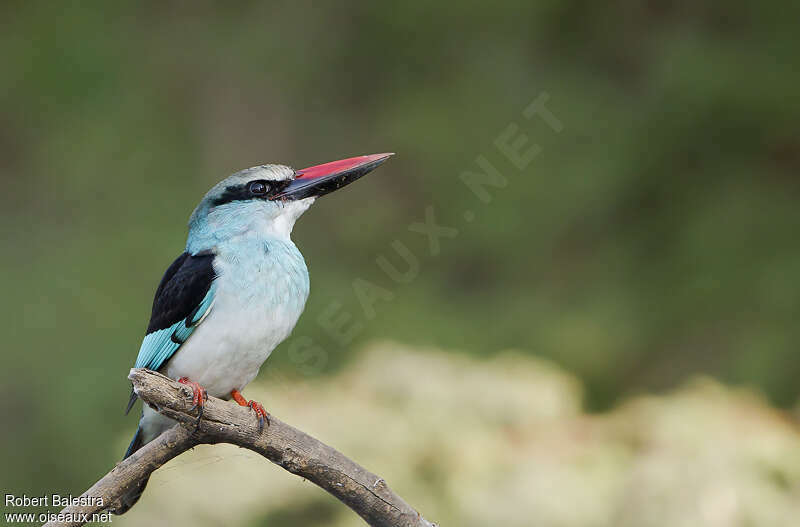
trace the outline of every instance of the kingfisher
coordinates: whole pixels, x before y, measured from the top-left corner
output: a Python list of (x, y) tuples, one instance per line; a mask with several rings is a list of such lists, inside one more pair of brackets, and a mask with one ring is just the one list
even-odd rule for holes
[[(261, 366), (279, 344), (289, 336), (304, 308), (309, 292), (309, 275), (303, 256), (290, 238), (295, 221), (320, 197), (352, 183), (385, 162), (393, 153), (384, 153), (349, 158), (299, 170), (276, 164), (261, 165), (237, 172), (211, 188), (191, 214), (185, 251), (168, 267), (156, 290), (150, 319), (134, 367), (155, 370), (191, 387), (199, 421), (208, 394), (252, 409), (261, 429), (270, 418), (262, 405), (241, 395), (244, 387), (256, 377)], [(128, 457), (173, 425), (173, 421), (144, 404), (138, 427), (123, 459)], [(121, 515), (132, 507), (141, 496), (146, 484), (146, 479), (125, 495), (114, 512)], [(125, 414), (130, 411), (137, 398), (133, 390)]]

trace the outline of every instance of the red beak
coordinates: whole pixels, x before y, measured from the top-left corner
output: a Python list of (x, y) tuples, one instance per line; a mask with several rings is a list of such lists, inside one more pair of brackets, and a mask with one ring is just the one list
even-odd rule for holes
[(343, 187), (372, 171), (394, 154), (390, 153), (381, 153), (354, 157), (310, 167), (296, 171), (296, 177), (282, 192), (270, 199), (288, 199), (297, 200), (309, 197), (318, 197)]

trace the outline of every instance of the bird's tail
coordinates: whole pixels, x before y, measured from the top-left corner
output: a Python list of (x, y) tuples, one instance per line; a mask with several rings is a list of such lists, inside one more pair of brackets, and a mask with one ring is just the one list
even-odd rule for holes
[[(139, 482), (122, 496), (119, 501), (119, 505), (111, 511), (117, 515), (125, 514), (140, 498), (149, 480), (149, 476)], [(142, 447), (145, 443), (144, 436), (141, 424), (140, 424), (122, 460), (127, 458)]]

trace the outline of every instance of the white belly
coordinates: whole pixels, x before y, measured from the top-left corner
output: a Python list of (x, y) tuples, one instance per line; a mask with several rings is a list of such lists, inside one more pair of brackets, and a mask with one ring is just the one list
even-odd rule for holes
[(227, 399), (233, 389), (240, 390), (257, 376), (260, 367), (274, 349), (290, 334), (303, 310), (308, 294), (308, 274), (301, 255), (290, 241), (269, 243), (253, 243), (237, 246), (218, 255), (214, 263), (216, 273), (214, 301), (209, 313), (165, 366), (165, 373), (172, 378), (186, 377), (205, 387), (209, 395)]
[[(186, 377), (204, 387), (209, 395), (228, 400), (233, 389), (241, 391), (258, 374), (260, 367), (276, 346), (290, 334), (302, 310), (295, 305), (272, 306), (269, 310), (266, 306), (234, 309), (226, 305), (225, 297), (217, 299), (209, 314), (161, 370), (172, 379)], [(175, 424), (172, 420), (158, 413), (147, 405), (143, 405), (141, 424), (144, 442), (150, 441), (164, 430)]]
[(276, 324), (265, 324), (264, 317), (256, 317), (249, 313), (214, 313), (213, 308), (211, 313), (167, 364), (165, 373), (172, 378), (187, 377), (205, 387), (209, 395), (227, 399), (233, 389), (240, 390), (256, 377), (262, 364), (281, 341), (286, 338), (294, 325), (294, 321), (281, 320)]
[(256, 377), (261, 366), (277, 345), (288, 336), (296, 323), (302, 309), (289, 305), (239, 305), (234, 301), (223, 296), (225, 292), (221, 291), (208, 315), (166, 365), (166, 375), (173, 378), (187, 377), (205, 387), (209, 395), (228, 399), (232, 390), (241, 390)]

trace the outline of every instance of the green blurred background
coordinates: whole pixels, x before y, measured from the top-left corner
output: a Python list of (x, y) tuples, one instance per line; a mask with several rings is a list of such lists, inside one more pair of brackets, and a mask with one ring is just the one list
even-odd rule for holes
[[(84, 3), (4, 2), (0, 8), (0, 170), (4, 190), (0, 193), (3, 359), (0, 374), (0, 488), (16, 493), (81, 492), (121, 456), (136, 419), (122, 415), (129, 387), (125, 377), (137, 354), (156, 284), (167, 265), (182, 251), (189, 213), (210, 186), (235, 170), (271, 161), (300, 167), (359, 154), (393, 151), (398, 154), (373, 175), (317, 203), (295, 228), (293, 238), (307, 259), (313, 291), (292, 339), (311, 338), (325, 353), (310, 369), (280, 346), (255, 382), (322, 383), (356, 365), (360, 348), (377, 338), (440, 348), (490, 361), (504, 348), (551, 361), (577, 377), (585, 388), (584, 409), (603, 413), (640, 393), (663, 393), (699, 373), (764, 394), (770, 405), (791, 409), (797, 400), (800, 363), (797, 359), (799, 281), (800, 113), (797, 26), (800, 8), (796, 2), (583, 2), (569, 0), (536, 2), (283, 3)], [(486, 204), (480, 202), (458, 178), (484, 154), (509, 180)], [(542, 150), (524, 170), (515, 169), (492, 143), (513, 122)], [(389, 244), (398, 239), (419, 258), (419, 275), (409, 284), (396, 285), (375, 264), (381, 254), (403, 267)], [(408, 229), (431, 205), (439, 223), (460, 229), (433, 257), (425, 237)], [(361, 328), (348, 343), (334, 337), (319, 320), (333, 304)], [(377, 302), (375, 316), (364, 312), (352, 288), (357, 278), (390, 290), (393, 300)], [(564, 129), (556, 134), (542, 120), (522, 118), (522, 109), (543, 92)]]

